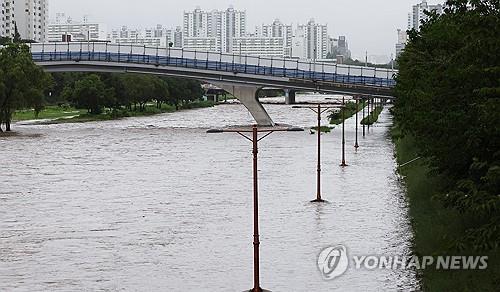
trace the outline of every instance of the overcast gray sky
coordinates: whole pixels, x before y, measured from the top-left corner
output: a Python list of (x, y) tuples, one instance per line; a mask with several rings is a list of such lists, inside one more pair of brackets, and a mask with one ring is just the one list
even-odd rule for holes
[[(49, 0), (50, 15), (53, 19), (56, 12), (64, 12), (77, 20), (81, 19), (83, 15), (89, 15), (90, 19), (106, 23), (111, 29), (123, 25), (131, 27), (146, 27), (161, 23), (169, 26), (182, 25), (182, 12), (192, 10), (198, 6), (205, 10), (218, 9), (225, 9), (231, 5), (236, 9), (247, 11), (248, 29), (253, 30), (254, 26), (264, 23), (271, 23), (276, 17), (287, 23), (304, 23), (313, 18), (318, 22), (328, 24), (330, 36), (346, 35), (352, 52), (355, 57), (364, 56), (366, 49), (370, 55), (389, 55), (394, 52), (394, 47), (397, 40), (396, 28), (406, 28), (407, 22), (407, 17), (412, 5), (422, 1), (419, 0), (275, 0), (172, 0)], [(438, 3), (431, 0), (430, 3)]]

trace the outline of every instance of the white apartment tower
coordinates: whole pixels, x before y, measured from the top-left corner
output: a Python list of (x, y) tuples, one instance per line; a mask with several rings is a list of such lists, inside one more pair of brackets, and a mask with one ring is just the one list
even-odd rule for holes
[[(14, 21), (17, 28), (22, 39), (27, 40), (31, 40), (37, 42), (42, 42), (46, 40), (47, 34), (48, 12), (48, 0), (5, 0), (8, 4), (10, 1), (12, 8), (13, 6)], [(12, 37), (14, 32), (12, 27), (11, 32)]]
[(327, 25), (317, 24), (314, 20), (310, 20), (306, 25), (299, 25), (296, 34), (294, 41), (292, 54), (295, 57), (303, 58), (313, 60), (326, 58), (328, 51), (328, 30)]
[(13, 38), (15, 35), (15, 30), (16, 26), (20, 35), (23, 40), (30, 40), (38, 42), (42, 42), (46, 40), (47, 33), (48, 13), (48, 0), (0, 0), (1, 8), (2, 12), (0, 22), (0, 32), (1, 36)]
[(406, 46), (406, 44), (408, 40), (408, 36), (406, 31), (399, 29), (397, 31), (398, 37), (398, 41), (396, 45), (396, 57), (397, 57), (402, 53)]
[(222, 11), (215, 10), (210, 12), (206, 12), (197, 7), (193, 12), (184, 12), (183, 31), (183, 47), (187, 49), (214, 50), (219, 52), (228, 53), (233, 52), (233, 39), (246, 36), (246, 12), (236, 10), (232, 8)]
[(442, 14), (444, 9), (444, 5), (441, 4), (433, 5), (428, 4), (426, 0), (422, 0), (422, 2), (418, 4), (413, 6), (412, 11), (413, 12), (409, 13), (408, 20), (408, 29), (414, 29), (419, 30), (421, 25), (421, 21), (426, 19), (427, 21), (428, 17), (425, 13), (425, 11), (433, 11), (437, 13), (438, 14)]
[(272, 24), (268, 25), (265, 24), (260, 27), (256, 27), (256, 36), (260, 37), (269, 38), (283, 38), (284, 56), (287, 57), (291, 57), (292, 53), (293, 29), (292, 25), (287, 25), (283, 24), (280, 20), (276, 19)]
[(16, 24), (14, 17), (15, 16), (14, 11), (14, 5), (13, 1), (9, 0), (0, 0), (1, 8), (0, 31), (0, 36), (12, 38), (14, 36), (15, 32), (15, 22)]

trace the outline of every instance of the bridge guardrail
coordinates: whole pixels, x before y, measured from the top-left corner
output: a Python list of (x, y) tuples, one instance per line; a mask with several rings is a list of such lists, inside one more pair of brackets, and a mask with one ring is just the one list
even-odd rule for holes
[(311, 81), (319, 81), (382, 87), (393, 87), (395, 83), (394, 77), (397, 72), (396, 70), (367, 67), (341, 65), (328, 63), (280, 58), (269, 58), (201, 51), (197, 51), (174, 48), (168, 48), (102, 43), (86, 42), (84, 43), (34, 43), (29, 45), (34, 61), (40, 62), (57, 61), (95, 61), (145, 64), (149, 65), (182, 67), (194, 69), (218, 71), (300, 79)]

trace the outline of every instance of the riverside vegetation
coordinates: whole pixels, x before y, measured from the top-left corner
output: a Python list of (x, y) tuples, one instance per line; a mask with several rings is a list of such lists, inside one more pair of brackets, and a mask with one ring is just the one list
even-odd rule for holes
[(393, 111), (396, 126), (393, 135), (400, 164), (421, 156), (421, 159), (400, 169), (406, 184), (414, 234), (414, 251), (419, 255), (489, 255), (488, 270), (460, 270), (448, 271), (428, 269), (421, 272), (423, 291), (497, 291), (500, 286), (499, 248), (500, 234), (500, 56), (500, 2), (496, 0), (448, 0), (444, 15), (439, 16), (432, 13), (419, 32), (409, 31), (409, 42), (398, 60), (399, 66), (396, 90), (397, 99)]
[(0, 132), (11, 131), (12, 120), (40, 119), (38, 118), (51, 119), (64, 118), (55, 122), (80, 122), (96, 120), (103, 120), (134, 116), (147, 115), (184, 109), (213, 106), (213, 103), (200, 101), (204, 93), (199, 81), (134, 74), (88, 73), (46, 73), (32, 61), (28, 47), (20, 42), (7, 41), (0, 51)]

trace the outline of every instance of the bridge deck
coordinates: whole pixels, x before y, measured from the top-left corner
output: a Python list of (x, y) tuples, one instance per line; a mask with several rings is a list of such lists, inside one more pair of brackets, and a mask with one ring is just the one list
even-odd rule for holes
[(394, 75), (398, 72), (394, 70), (368, 67), (348, 66), (326, 63), (288, 59), (278, 59), (194, 51), (190, 51), (182, 49), (165, 48), (130, 45), (122, 45), (102, 43), (52, 43), (48, 44), (30, 44), (33, 60), (37, 62), (74, 61), (74, 62), (89, 61), (120, 63), (129, 63), (145, 65), (176, 67), (219, 72), (225, 72), (274, 77), (280, 77), (311, 82), (332, 83), (350, 85), (359, 85), (378, 88), (383, 90), (390, 89), (395, 85)]

